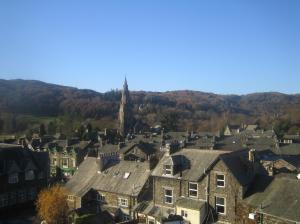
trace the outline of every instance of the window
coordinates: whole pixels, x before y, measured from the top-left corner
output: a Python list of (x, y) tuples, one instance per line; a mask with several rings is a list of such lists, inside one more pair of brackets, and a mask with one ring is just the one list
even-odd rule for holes
[(166, 165), (165, 164), (164, 169), (165, 167), (164, 172), (165, 170), (164, 174), (167, 175), (173, 175), (173, 172), (172, 165)]
[(198, 195), (198, 184), (196, 183), (189, 183), (189, 196), (192, 197), (197, 197)]
[(105, 196), (99, 193), (98, 195), (97, 193), (97, 201), (104, 202), (105, 202)]
[(225, 175), (223, 174), (217, 174), (216, 177), (217, 187), (225, 187)]
[(155, 224), (155, 220), (153, 219), (148, 219), (148, 224)]
[(62, 161), (62, 168), (68, 168), (68, 159), (67, 158), (63, 158)]
[(74, 201), (74, 196), (72, 195), (68, 195), (68, 200), (70, 201)]
[(181, 210), (181, 216), (187, 218), (188, 216), (188, 215), (187, 211), (183, 210)]
[(225, 198), (221, 197), (216, 197), (216, 212), (219, 214), (225, 214), (226, 210), (226, 203)]
[(0, 194), (0, 209), (2, 207), (6, 207), (8, 204), (8, 196), (6, 194), (2, 194), (1, 196)]
[(129, 172), (125, 172), (123, 178), (124, 179), (128, 179), (131, 173)]
[(30, 171), (26, 171), (25, 174), (25, 180), (33, 180), (35, 178), (34, 171), (32, 170), (28, 170)]
[(118, 202), (119, 206), (124, 207), (128, 207), (128, 199), (120, 198), (118, 198)]
[(130, 221), (130, 216), (128, 215), (123, 215), (123, 221)]
[(164, 190), (165, 192), (164, 196), (165, 194), (165, 203), (169, 204), (173, 204), (173, 190), (167, 189)]
[(12, 173), (14, 174), (10, 174), (8, 179), (8, 183), (11, 184), (18, 183), (18, 173)]
[(58, 159), (54, 158), (52, 160), (52, 165), (56, 166), (57, 164), (57, 160)]

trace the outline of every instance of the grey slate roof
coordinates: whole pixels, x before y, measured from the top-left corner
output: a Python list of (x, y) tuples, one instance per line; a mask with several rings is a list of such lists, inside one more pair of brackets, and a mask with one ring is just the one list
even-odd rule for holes
[[(67, 189), (72, 193), (78, 196), (82, 196), (88, 191), (92, 188), (96, 190), (110, 192), (127, 195), (136, 196), (139, 194), (150, 175), (150, 170), (148, 170), (149, 165), (145, 162), (146, 163), (139, 162), (125, 161), (115, 162), (115, 164), (108, 164), (107, 169), (100, 173), (98, 173), (97, 159), (92, 157), (87, 157), (82, 163), (79, 168), (71, 179), (66, 185)], [(126, 172), (131, 173), (127, 179), (124, 179), (124, 175)]]
[(176, 206), (177, 206), (181, 207), (195, 210), (199, 211), (206, 203), (205, 201), (197, 200), (189, 198), (179, 198), (176, 202)]
[(287, 134), (283, 136), (283, 139), (299, 140), (298, 141), (300, 140), (300, 135), (287, 135)]
[(98, 168), (98, 166), (96, 162), (96, 158), (88, 157), (82, 162), (72, 178), (66, 183), (66, 187), (70, 193), (80, 197), (86, 194), (91, 188), (92, 182), (93, 184), (93, 179), (97, 172)]
[(4, 174), (13, 171), (22, 172), (26, 170), (31, 167), (44, 172), (47, 173), (47, 165), (49, 161), (49, 158), (48, 153), (42, 152), (33, 152), (27, 149), (21, 148), (23, 147), (19, 145), (9, 144), (4, 144), (0, 143), (0, 174)]
[(280, 147), (280, 151), (281, 155), (300, 155), (300, 143), (294, 143), (292, 144), (288, 144)]
[[(165, 154), (156, 167), (152, 173), (153, 176), (167, 177), (172, 178), (179, 178), (181, 173), (181, 178), (185, 180), (194, 181), (198, 181), (204, 175), (204, 171), (209, 169), (217, 160), (220, 154), (227, 153), (219, 150), (207, 150), (183, 149), (171, 155), (171, 157)], [(178, 172), (173, 176), (168, 176), (164, 175), (163, 165), (166, 163), (170, 163), (171, 158), (173, 162), (178, 163), (174, 165), (181, 165), (181, 172)]]
[(253, 179), (251, 172), (248, 172), (247, 160), (248, 152), (245, 150), (241, 151), (239, 151), (226, 154), (220, 155), (220, 159), (224, 162), (227, 167), (239, 183), (243, 186), (245, 186), (249, 184)]
[(255, 187), (253, 190), (253, 194), (245, 199), (246, 202), (253, 207), (258, 211), (262, 213), (290, 220), (300, 222), (300, 196), (299, 192), (300, 186), (300, 180), (296, 179), (296, 177), (285, 176), (283, 177), (277, 177), (272, 180), (268, 180), (264, 177), (259, 178), (255, 183)]

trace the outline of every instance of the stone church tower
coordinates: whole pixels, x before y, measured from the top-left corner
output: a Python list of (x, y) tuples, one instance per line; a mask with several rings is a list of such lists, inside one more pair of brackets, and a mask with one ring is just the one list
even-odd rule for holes
[(120, 101), (119, 118), (119, 128), (120, 134), (122, 137), (126, 137), (126, 136), (131, 130), (133, 125), (132, 123), (133, 121), (132, 106), (129, 93), (127, 82), (126, 78), (123, 86), (121, 102)]

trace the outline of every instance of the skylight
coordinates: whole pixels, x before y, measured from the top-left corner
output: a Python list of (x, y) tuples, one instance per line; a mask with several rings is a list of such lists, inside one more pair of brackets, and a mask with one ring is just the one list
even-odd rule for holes
[(128, 179), (131, 173), (129, 172), (125, 172), (123, 177), (124, 179)]

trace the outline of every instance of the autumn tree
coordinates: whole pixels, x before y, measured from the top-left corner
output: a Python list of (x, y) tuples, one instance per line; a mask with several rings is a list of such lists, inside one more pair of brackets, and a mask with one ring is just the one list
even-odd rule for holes
[(66, 189), (65, 188), (58, 185), (57, 185), (50, 188), (42, 190), (39, 194), (38, 197), (36, 204), (38, 215), (39, 215), (41, 219), (45, 220), (47, 224), (62, 224), (66, 223), (68, 214), (67, 193)]

